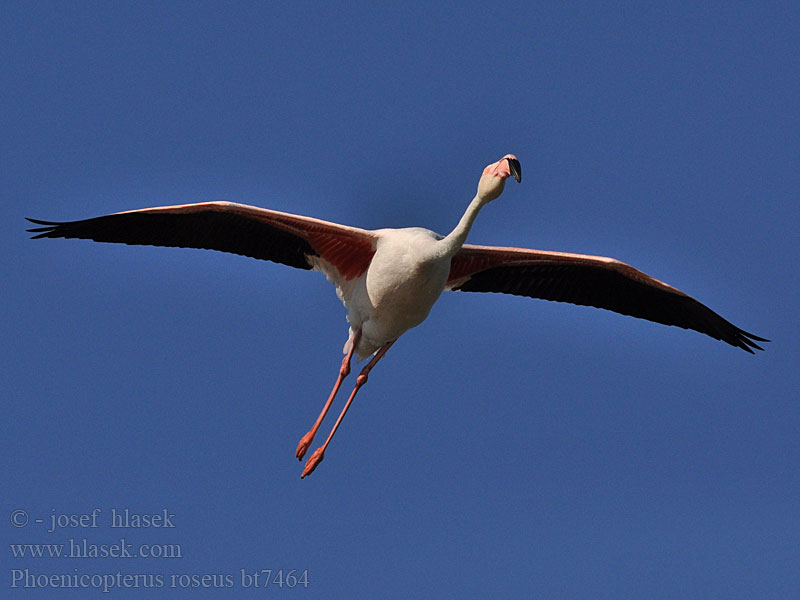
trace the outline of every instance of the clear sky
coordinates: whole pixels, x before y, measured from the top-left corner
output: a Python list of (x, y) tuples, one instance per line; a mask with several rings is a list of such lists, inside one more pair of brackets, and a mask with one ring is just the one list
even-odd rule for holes
[[(81, 575), (161, 575), (164, 587), (115, 588), (110, 598), (259, 597), (261, 593), (297, 598), (521, 597), (544, 598), (800, 598), (799, 216), (800, 166), (800, 9), (796, 3), (630, 3), (365, 3), (5, 2), (0, 27), (0, 130), (3, 310), (0, 351), (4, 588), (18, 576)], [(348, 327), (333, 289), (321, 275), (222, 253), (53, 240), (29, 241), (24, 216), (67, 221), (141, 207), (215, 200), (237, 201), (369, 228), (418, 225), (447, 233), (472, 197), (482, 167), (510, 151), (520, 158), (525, 178), (479, 215), (470, 242), (612, 255), (688, 292), (739, 326), (773, 341), (756, 357), (701, 335), (592, 309), (501, 295), (446, 293), (423, 325), (405, 334), (373, 372), (315, 474), (302, 481), (294, 448), (316, 418), (336, 375)], [(180, 545), (181, 558), (21, 558), (8, 544), (119, 543)], [(308, 574), (308, 587), (246, 591), (247, 577), (260, 569)], [(112, 529), (112, 509), (139, 514), (168, 512), (170, 528)], [(61, 527), (49, 533), (52, 515), (90, 516), (96, 508), (97, 527)], [(36, 598), (85, 597), (47, 587)], [(187, 590), (204, 582), (234, 587)]]

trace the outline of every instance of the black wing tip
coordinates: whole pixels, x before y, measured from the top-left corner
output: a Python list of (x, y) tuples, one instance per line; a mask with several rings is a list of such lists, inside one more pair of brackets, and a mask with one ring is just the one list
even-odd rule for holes
[(60, 237), (56, 235), (50, 235), (58, 229), (58, 228), (65, 223), (47, 221), (25, 217), (30, 222), (37, 225), (42, 225), (42, 227), (31, 228), (26, 230), (27, 232), (39, 234), (37, 235), (31, 236), (31, 239), (38, 239), (46, 237)]
[(736, 338), (737, 343), (736, 345), (753, 354), (755, 354), (754, 350), (764, 351), (765, 349), (756, 342), (768, 343), (771, 340), (760, 337), (743, 330), (738, 330)]

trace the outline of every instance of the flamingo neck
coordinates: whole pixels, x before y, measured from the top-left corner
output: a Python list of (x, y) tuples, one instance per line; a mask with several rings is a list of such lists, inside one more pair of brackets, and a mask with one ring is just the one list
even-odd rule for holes
[(456, 227), (444, 238), (439, 242), (441, 250), (442, 257), (452, 258), (461, 248), (465, 242), (477, 215), (481, 209), (489, 201), (477, 195), (470, 203), (467, 208)]

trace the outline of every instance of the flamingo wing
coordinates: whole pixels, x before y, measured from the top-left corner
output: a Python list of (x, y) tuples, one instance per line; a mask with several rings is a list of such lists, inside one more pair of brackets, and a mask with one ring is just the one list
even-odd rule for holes
[(73, 222), (55, 222), (27, 219), (33, 223), (42, 226), (27, 231), (38, 234), (31, 239), (46, 238), (77, 238), (128, 244), (196, 248), (217, 250), (275, 262), (302, 269), (313, 269), (313, 257), (319, 257), (335, 267), (342, 279), (348, 280), (358, 277), (367, 269), (375, 251), (376, 236), (370, 231), (297, 215), (229, 202), (207, 202), (203, 203), (159, 207), (122, 212)]
[(453, 257), (447, 288), (456, 291), (497, 292), (596, 307), (635, 317), (697, 331), (752, 353), (754, 349), (764, 349), (754, 342), (767, 340), (740, 329), (698, 301), (681, 291), (615, 259), (586, 255), (513, 248), (466, 245)]

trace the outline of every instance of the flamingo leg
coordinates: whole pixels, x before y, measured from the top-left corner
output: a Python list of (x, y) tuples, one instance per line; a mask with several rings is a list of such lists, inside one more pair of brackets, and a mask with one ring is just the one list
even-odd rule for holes
[(357, 378), (355, 386), (348, 399), (343, 409), (324, 444), (314, 452), (308, 460), (301, 476), (303, 478), (311, 473), (323, 459), (325, 450), (333, 437), (350, 406), (359, 389), (367, 382), (369, 372), (386, 353), (395, 341), (395, 339), (383, 345), (363, 369)]
[(350, 372), (350, 366), (351, 360), (361, 336), (361, 329), (359, 328), (354, 334), (351, 346), (343, 359), (337, 379), (327, 401), (313, 426), (310, 431), (303, 436), (298, 445), (296, 453), (297, 460), (302, 460), (308, 448), (311, 444), (317, 431), (325, 417), (344, 379)]

